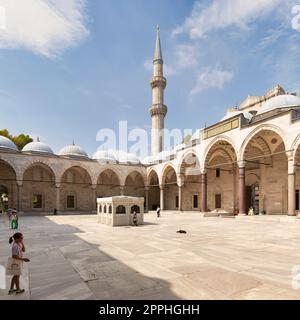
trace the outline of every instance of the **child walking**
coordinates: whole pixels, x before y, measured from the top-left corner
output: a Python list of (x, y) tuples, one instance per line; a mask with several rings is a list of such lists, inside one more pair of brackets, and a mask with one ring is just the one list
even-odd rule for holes
[(11, 285), (8, 294), (13, 294), (11, 293), (19, 294), (24, 293), (25, 290), (20, 288), (20, 277), (22, 273), (23, 262), (29, 262), (30, 260), (26, 258), (23, 258), (23, 254), (25, 251), (25, 246), (23, 240), (23, 234), (21, 233), (15, 233), (9, 240), (9, 244), (13, 243), (12, 248), (12, 255), (10, 259), (9, 257), (7, 268), (7, 274), (9, 274), (13, 276), (11, 280)]

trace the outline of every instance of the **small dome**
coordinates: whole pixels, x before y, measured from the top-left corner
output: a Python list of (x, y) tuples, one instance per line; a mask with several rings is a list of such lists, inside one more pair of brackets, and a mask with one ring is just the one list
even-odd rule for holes
[(161, 152), (157, 155), (157, 160), (162, 160), (162, 161), (166, 160), (170, 160), (172, 154), (173, 156), (174, 152), (172, 151), (163, 151)]
[(140, 164), (140, 160), (139, 159), (136, 155), (132, 153), (128, 153), (123, 151), (119, 151), (118, 154), (118, 159), (120, 163), (135, 164)]
[(203, 129), (199, 129), (192, 135), (191, 140), (191, 141), (196, 140), (202, 139), (201, 138), (201, 137)]
[(9, 139), (3, 136), (0, 136), (0, 149), (11, 150), (16, 151), (18, 150), (15, 144)]
[(220, 120), (222, 121), (226, 120), (238, 115), (243, 114), (243, 115), (246, 119), (250, 121), (251, 120), (253, 116), (252, 114), (248, 112), (244, 112), (239, 110), (235, 110), (233, 111), (226, 112), (228, 113)]
[(88, 158), (88, 156), (86, 152), (79, 146), (72, 144), (74, 145), (70, 145), (66, 146), (59, 151), (58, 155), (63, 156), (73, 157)]
[(146, 157), (143, 159), (142, 159), (141, 163), (144, 165), (149, 165), (154, 162), (154, 157), (152, 156), (148, 156)]
[(288, 94), (284, 94), (286, 95), (279, 95), (268, 100), (262, 105), (257, 114), (261, 114), (278, 108), (285, 108), (297, 106), (300, 106), (300, 97), (294, 95)]
[(22, 152), (38, 153), (45, 154), (54, 154), (53, 150), (49, 146), (44, 143), (40, 142), (39, 139), (38, 140), (30, 143), (26, 144), (22, 150)]
[(98, 150), (92, 157), (92, 159), (107, 162), (116, 162), (117, 160), (117, 158), (115, 152), (112, 150)]

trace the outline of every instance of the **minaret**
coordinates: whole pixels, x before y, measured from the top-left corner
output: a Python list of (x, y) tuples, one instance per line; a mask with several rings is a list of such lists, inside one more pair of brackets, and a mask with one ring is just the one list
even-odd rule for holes
[(152, 120), (151, 144), (152, 154), (154, 156), (160, 152), (164, 150), (164, 131), (163, 133), (164, 125), (164, 119), (167, 113), (167, 106), (164, 105), (164, 90), (166, 87), (167, 82), (163, 75), (163, 62), (161, 48), (159, 26), (157, 26), (157, 33), (153, 64), (153, 77), (150, 83), (152, 88), (152, 105), (149, 110)]

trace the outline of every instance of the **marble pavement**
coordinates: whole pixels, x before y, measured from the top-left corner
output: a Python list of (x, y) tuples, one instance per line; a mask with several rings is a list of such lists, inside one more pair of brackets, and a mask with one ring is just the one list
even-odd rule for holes
[[(7, 290), (0, 290), (0, 300), (5, 299), (300, 299), (300, 291), (292, 288), (293, 275), (292, 271), (295, 266), (300, 265), (300, 219), (272, 216), (233, 218), (223, 218), (219, 217), (205, 218), (198, 213), (185, 212), (181, 213), (169, 212), (164, 214), (159, 219), (152, 213), (145, 215), (145, 225), (137, 227), (113, 227), (97, 224), (97, 217), (90, 215), (64, 216), (48, 216), (44, 217), (28, 216), (20, 218), (20, 231), (24, 233), (28, 257), (32, 260), (25, 268), (22, 285), (27, 289), (26, 294), (17, 297), (7, 295)], [(2, 216), (0, 220), (0, 264), (5, 264), (10, 251), (8, 239), (12, 232), (9, 228), (7, 218)], [(176, 234), (177, 229), (186, 229), (187, 234)]]

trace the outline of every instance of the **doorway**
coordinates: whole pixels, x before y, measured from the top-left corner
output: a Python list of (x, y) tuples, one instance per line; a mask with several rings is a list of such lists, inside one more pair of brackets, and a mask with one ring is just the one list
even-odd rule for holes
[(8, 209), (8, 190), (6, 186), (0, 185), (0, 213), (6, 212)]
[(259, 194), (260, 196), (259, 190), (259, 186), (258, 184), (254, 184), (254, 185), (246, 187), (246, 212), (248, 212), (251, 206), (253, 209), (255, 214), (258, 215), (259, 213)]
[(221, 194), (215, 194), (215, 209), (221, 209), (222, 205), (222, 201)]

